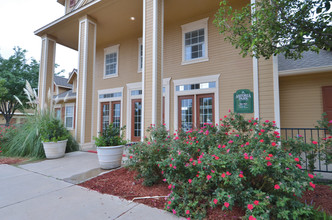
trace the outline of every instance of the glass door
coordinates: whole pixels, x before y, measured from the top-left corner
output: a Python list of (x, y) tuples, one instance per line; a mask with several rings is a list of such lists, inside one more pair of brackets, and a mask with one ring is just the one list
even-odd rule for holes
[(132, 113), (131, 132), (131, 141), (140, 141), (141, 139), (141, 130), (142, 108), (142, 104), (141, 99), (133, 99), (132, 102)]
[(194, 113), (193, 109), (194, 103), (194, 96), (180, 96), (179, 99), (178, 108), (179, 124), (178, 128), (186, 132), (192, 129), (193, 129), (194, 123)]

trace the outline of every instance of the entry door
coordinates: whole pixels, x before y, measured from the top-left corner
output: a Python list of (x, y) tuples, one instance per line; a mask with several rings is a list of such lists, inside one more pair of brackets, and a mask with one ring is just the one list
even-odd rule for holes
[(197, 106), (197, 111), (196, 109), (197, 115), (197, 128), (200, 128), (204, 126), (204, 123), (214, 124), (214, 94), (205, 94), (203, 95), (197, 95), (197, 102), (196, 100)]
[(113, 124), (113, 128), (114, 127), (120, 128), (121, 122), (121, 102), (119, 101), (112, 101), (111, 104), (112, 107), (111, 108), (112, 113), (111, 116), (111, 123)]
[(141, 99), (133, 99), (132, 102), (132, 115), (131, 120), (131, 141), (136, 141), (136, 142), (141, 140), (141, 136), (142, 132), (141, 128), (142, 120), (142, 104)]
[(325, 112), (327, 113), (327, 117), (328, 121), (331, 121), (332, 119), (332, 86), (324, 86), (326, 87), (322, 87), (323, 101), (323, 112)]
[(192, 95), (188, 96), (180, 96), (179, 99), (178, 107), (178, 111), (179, 121), (178, 119), (179, 126), (178, 124), (179, 129), (180, 129), (186, 132), (194, 128), (194, 107), (193, 109), (194, 103), (194, 96)]

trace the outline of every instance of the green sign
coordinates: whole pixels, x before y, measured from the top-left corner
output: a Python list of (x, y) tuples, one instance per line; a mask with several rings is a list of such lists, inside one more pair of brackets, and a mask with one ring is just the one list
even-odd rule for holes
[(237, 113), (253, 113), (253, 92), (247, 89), (242, 89), (237, 91), (235, 94), (234, 92), (234, 112)]

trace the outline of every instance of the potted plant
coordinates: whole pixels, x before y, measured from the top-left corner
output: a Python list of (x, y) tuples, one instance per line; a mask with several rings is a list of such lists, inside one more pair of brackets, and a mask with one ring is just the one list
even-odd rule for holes
[(40, 133), (43, 146), (45, 152), (46, 158), (51, 159), (59, 158), (64, 156), (65, 154), (67, 142), (69, 137), (69, 133), (59, 119), (56, 118), (51, 116), (46, 120), (42, 123), (41, 129)]
[(123, 138), (123, 132), (121, 136), (120, 137), (120, 132), (126, 128), (124, 127), (120, 128), (118, 127), (114, 127), (112, 123), (111, 123), (100, 135), (99, 137), (95, 137), (95, 144), (97, 147), (97, 153), (99, 162), (102, 169), (111, 169), (116, 168), (121, 166), (122, 157), (123, 153), (123, 149), (126, 142)]

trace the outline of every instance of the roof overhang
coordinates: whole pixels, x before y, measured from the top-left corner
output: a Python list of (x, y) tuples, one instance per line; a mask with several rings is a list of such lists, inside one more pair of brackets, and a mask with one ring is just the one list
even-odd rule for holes
[(279, 77), (289, 76), (298, 75), (310, 74), (317, 73), (332, 72), (332, 65), (328, 66), (315, 67), (307, 68), (295, 69), (289, 70), (279, 71)]
[(65, 0), (57, 0), (57, 2), (63, 5), (65, 5)]
[(75, 69), (74, 68), (70, 75), (67, 82), (69, 84), (73, 84), (74, 79), (77, 75), (77, 70)]

